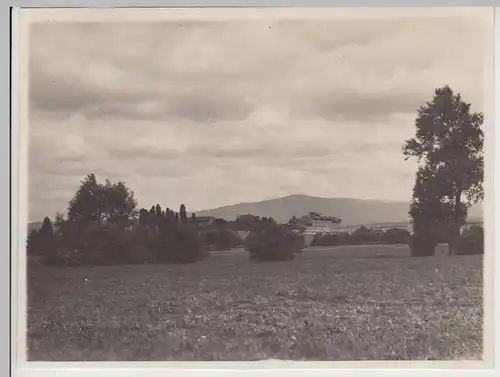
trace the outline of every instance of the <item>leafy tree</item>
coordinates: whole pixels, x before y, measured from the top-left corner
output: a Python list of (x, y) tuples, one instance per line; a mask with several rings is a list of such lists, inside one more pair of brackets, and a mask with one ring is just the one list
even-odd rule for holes
[(132, 191), (121, 181), (113, 184), (108, 180), (106, 180), (106, 184), (102, 188), (104, 200), (103, 210), (103, 218), (108, 222), (124, 227), (129, 226), (137, 217), (137, 202)]
[[(52, 264), (85, 264), (114, 263), (125, 262), (124, 252), (118, 251), (124, 249), (120, 242), (124, 231), (134, 225), (137, 215), (136, 202), (133, 192), (122, 182), (112, 183), (109, 179), (103, 184), (98, 183), (94, 174), (89, 174), (83, 181), (68, 205), (67, 217), (58, 213), (54, 224), (55, 232), (53, 232), (57, 241), (57, 250), (48, 256), (47, 263)], [(143, 226), (149, 220), (146, 211), (142, 209), (140, 222)]]
[(69, 203), (68, 210), (68, 221), (76, 223), (96, 223), (102, 221), (102, 214), (104, 211), (104, 199), (102, 187), (97, 182), (95, 174), (88, 174), (81, 184), (77, 191)]
[[(460, 228), (464, 220), (464, 213), (471, 203), (483, 200), (483, 189), (482, 185), (484, 174), (483, 142), (484, 136), (481, 128), (483, 121), (483, 114), (471, 112), (471, 105), (463, 101), (460, 94), (454, 94), (449, 85), (435, 90), (433, 99), (419, 109), (415, 123), (416, 129), (415, 137), (406, 141), (403, 147), (404, 158), (416, 157), (421, 166), (417, 176), (414, 194), (414, 202), (410, 211), (413, 216), (418, 213), (424, 213), (423, 218), (413, 217), (415, 231), (420, 231), (419, 222), (430, 221), (431, 215), (425, 213), (428, 207), (439, 213), (440, 221), (445, 215), (437, 203), (447, 203), (451, 208), (451, 232), (449, 242), (450, 254), (456, 254), (460, 233)], [(419, 190), (424, 193), (415, 193)], [(431, 232), (430, 228), (425, 232)]]
[(237, 217), (237, 218), (234, 222), (234, 226), (235, 230), (237, 230), (252, 231), (257, 224), (259, 223), (260, 219), (260, 217), (249, 214), (244, 214), (246, 215), (241, 215)]
[(94, 174), (89, 174), (81, 183), (79, 188), (71, 200), (68, 207), (68, 220), (72, 223), (82, 226), (105, 221), (127, 226), (137, 216), (136, 207), (137, 203), (134, 197), (134, 193), (126, 186), (124, 182), (118, 182), (114, 184), (107, 180), (104, 185), (98, 183)]

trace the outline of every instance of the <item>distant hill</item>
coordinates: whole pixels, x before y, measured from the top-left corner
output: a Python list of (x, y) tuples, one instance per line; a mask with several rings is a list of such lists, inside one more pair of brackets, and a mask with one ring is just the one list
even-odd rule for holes
[[(208, 210), (196, 211), (197, 216), (212, 216), (229, 220), (235, 220), (238, 215), (249, 214), (264, 217), (272, 217), (279, 222), (286, 222), (293, 216), (301, 216), (313, 211), (328, 216), (339, 217), (344, 225), (352, 225), (382, 223), (398, 223), (410, 221), (408, 214), (409, 203), (405, 202), (374, 200), (339, 198), (322, 198), (303, 195), (292, 195), (288, 196), (257, 202), (236, 204)], [(473, 206), (470, 211), (469, 218), (482, 218), (480, 206)]]

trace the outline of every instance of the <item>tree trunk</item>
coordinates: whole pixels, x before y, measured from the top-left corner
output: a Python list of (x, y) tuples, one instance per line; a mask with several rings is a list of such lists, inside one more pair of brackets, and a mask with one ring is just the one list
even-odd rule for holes
[(450, 238), (449, 243), (449, 255), (455, 255), (457, 254), (459, 239), (460, 239), (461, 221), (460, 213), (461, 207), (461, 195), (462, 191), (460, 189), (456, 194), (455, 198), (454, 219), (451, 230)]

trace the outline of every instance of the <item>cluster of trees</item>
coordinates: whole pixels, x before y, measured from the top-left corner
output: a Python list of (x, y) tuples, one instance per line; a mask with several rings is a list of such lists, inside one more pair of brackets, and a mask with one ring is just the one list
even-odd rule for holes
[(385, 231), (367, 228), (363, 226), (350, 233), (345, 232), (341, 233), (336, 233), (318, 234), (314, 235), (311, 246), (329, 246), (352, 245), (385, 244), (408, 244), (411, 237), (410, 233), (404, 229), (392, 228)]
[(163, 210), (160, 205), (153, 206), (149, 211), (145, 209), (137, 210), (137, 202), (132, 191), (123, 182), (113, 183), (108, 180), (103, 184), (98, 183), (94, 174), (89, 174), (82, 182), (79, 188), (69, 203), (66, 214), (58, 214), (53, 225), (49, 218), (45, 218), (41, 229), (30, 232), (27, 242), (27, 251), (30, 258), (40, 259), (44, 263), (55, 265), (89, 265), (170, 262), (184, 263), (197, 261), (205, 256), (204, 249), (197, 230), (188, 220), (185, 206), (181, 204), (179, 213), (167, 208)]
[[(278, 224), (271, 218), (261, 218), (251, 215), (242, 215), (232, 222), (217, 218), (211, 223), (198, 222), (195, 214), (188, 216), (185, 205), (181, 205), (178, 212), (156, 204), (148, 210), (144, 208), (138, 209), (134, 194), (123, 182), (113, 183), (107, 179), (104, 184), (98, 183), (94, 174), (89, 174), (83, 181), (71, 200), (65, 214), (57, 214), (54, 224), (47, 216), (40, 229), (31, 231), (27, 239), (28, 260), (53, 265), (105, 265), (151, 263), (186, 263), (195, 262), (205, 257), (209, 249), (231, 249), (238, 246), (246, 247), (252, 259), (263, 261), (268, 260), (289, 260), (304, 247), (303, 237), (287, 226)], [(237, 233), (241, 230), (247, 231), (251, 234), (244, 243)]]
[[(413, 197), (409, 213), (412, 218), (414, 232), (410, 245), (414, 256), (433, 256), (440, 235), (444, 235), (444, 239), (449, 245), (449, 253), (453, 256), (465, 248), (461, 243), (470, 243), (470, 234), (461, 238), (461, 228), (465, 223), (470, 205), (483, 199), (484, 162), (483, 153), (484, 136), (481, 127), (483, 123), (483, 114), (471, 112), (471, 105), (464, 102), (459, 94), (455, 94), (449, 86), (436, 89), (432, 100), (419, 108), (415, 122), (416, 132), (415, 137), (407, 140), (403, 147), (405, 159), (415, 157), (419, 164), (413, 191)], [(475, 231), (475, 240), (482, 243), (473, 250), (483, 250), (482, 238), (478, 236), (479, 232)]]

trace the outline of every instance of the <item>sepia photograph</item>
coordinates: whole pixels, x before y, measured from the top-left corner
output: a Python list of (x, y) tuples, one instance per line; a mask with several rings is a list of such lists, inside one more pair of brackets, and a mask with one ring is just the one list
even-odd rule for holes
[(492, 356), (491, 321), (492, 289), (491, 253), (492, 153), (493, 9), (330, 8), (154, 9), (23, 9), (20, 13), (20, 193), (18, 271), (18, 353), (25, 362), (116, 362), (125, 361), (178, 362), (290, 360), (295, 361), (485, 361)]

